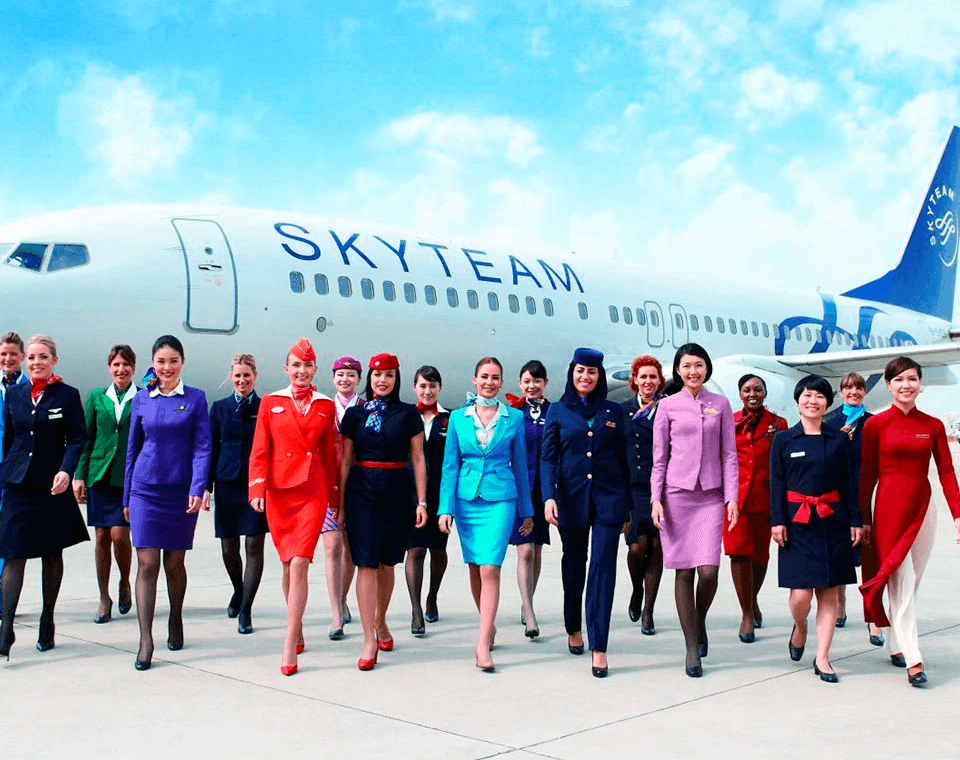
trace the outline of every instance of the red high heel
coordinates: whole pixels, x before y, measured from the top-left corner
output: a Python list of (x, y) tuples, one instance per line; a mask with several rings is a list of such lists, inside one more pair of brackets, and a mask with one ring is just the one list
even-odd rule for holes
[(394, 638), (389, 638), (391, 639), (378, 640), (378, 648), (380, 651), (389, 652), (394, 649)]
[(369, 671), (373, 669), (377, 663), (378, 655), (379, 651), (375, 651), (372, 659), (359, 658), (357, 663), (359, 671)]
[(298, 655), (303, 653), (305, 648), (305, 642), (301, 641), (297, 643), (296, 648), (296, 652)]
[(298, 664), (292, 665), (281, 665), (280, 670), (281, 674), (285, 676), (291, 676), (298, 672)]

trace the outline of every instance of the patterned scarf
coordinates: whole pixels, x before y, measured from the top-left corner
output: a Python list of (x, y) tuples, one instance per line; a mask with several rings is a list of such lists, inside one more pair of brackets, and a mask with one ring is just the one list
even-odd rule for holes
[(364, 427), (378, 433), (381, 431), (382, 423), (382, 414), (386, 407), (387, 400), (382, 397), (375, 397), (373, 400), (365, 402), (363, 406), (366, 411), (370, 412), (366, 420)]

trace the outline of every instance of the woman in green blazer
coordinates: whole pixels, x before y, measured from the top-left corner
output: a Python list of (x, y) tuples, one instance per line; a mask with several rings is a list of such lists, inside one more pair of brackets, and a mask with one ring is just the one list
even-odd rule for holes
[(87, 398), (86, 411), (87, 441), (76, 471), (73, 486), (77, 501), (87, 501), (87, 524), (95, 529), (95, 559), (100, 596), (99, 605), (94, 623), (108, 623), (112, 614), (112, 600), (109, 593), (109, 581), (111, 569), (111, 551), (115, 555), (120, 574), (119, 593), (119, 612), (125, 615), (131, 608), (130, 572), (132, 551), (129, 526), (123, 505), (123, 490), (127, 443), (129, 437), (131, 402), (138, 389), (133, 383), (136, 361), (135, 353), (129, 345), (122, 344), (111, 347), (108, 357), (108, 367), (112, 382), (106, 389), (94, 389)]

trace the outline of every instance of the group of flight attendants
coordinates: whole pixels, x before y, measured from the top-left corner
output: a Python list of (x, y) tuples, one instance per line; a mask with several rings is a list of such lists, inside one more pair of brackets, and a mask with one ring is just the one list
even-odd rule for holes
[[(9, 658), (26, 559), (42, 558), (42, 602), (37, 649), (55, 647), (54, 610), (63, 573), (62, 550), (89, 538), (77, 504), (87, 502), (87, 525), (95, 529), (95, 559), (100, 598), (94, 623), (112, 619), (110, 576), (114, 557), (119, 571), (118, 611), (126, 615), (135, 601), (141, 636), (134, 667), (149, 670), (154, 653), (153, 620), (161, 565), (169, 595), (168, 649), (184, 647), (185, 552), (192, 548), (199, 511), (215, 508), (214, 524), (232, 591), (227, 610), (242, 635), (253, 632), (252, 609), (263, 571), (265, 538), (268, 531), (281, 561), (287, 623), (280, 670), (291, 676), (306, 645), (303, 628), (310, 565), (322, 536), (332, 620), (328, 638), (341, 640), (351, 616), (346, 596), (354, 577), (363, 641), (357, 668), (370, 671), (395, 642), (386, 618), (395, 583), (394, 567), (404, 561), (414, 636), (439, 619), (438, 595), (447, 563), (447, 537), (456, 527), (479, 620), (474, 659), (478, 668), (492, 672), (502, 567), (509, 545), (516, 545), (522, 624), (531, 640), (541, 635), (533, 603), (551, 523), (560, 535), (564, 622), (570, 654), (592, 653), (592, 675), (605, 677), (619, 539), (624, 534), (632, 591), (626, 612), (644, 635), (655, 635), (654, 608), (663, 568), (675, 570), (675, 598), (685, 645), (685, 673), (699, 678), (710, 647), (705, 620), (717, 590), (721, 550), (728, 555), (741, 614), (739, 640), (751, 644), (764, 621), (757, 599), (767, 571), (771, 538), (778, 546), (779, 586), (788, 589), (793, 624), (787, 651), (796, 662), (804, 655), (812, 600), (817, 598), (815, 674), (828, 683), (839, 680), (829, 660), (833, 632), (847, 623), (845, 585), (856, 583), (859, 564), (870, 643), (887, 646), (893, 666), (905, 667), (912, 686), (926, 682), (913, 602), (932, 544), (935, 523), (926, 471), (932, 455), (960, 538), (960, 496), (943, 424), (915, 408), (922, 368), (906, 356), (890, 361), (884, 375), (894, 406), (873, 417), (861, 406), (867, 389), (861, 376), (850, 374), (841, 381), (842, 406), (827, 415), (835, 394), (826, 379), (813, 375), (801, 379), (794, 392), (800, 422), (792, 427), (765, 407), (764, 379), (748, 373), (739, 380), (741, 411), (704, 387), (713, 372), (710, 356), (696, 343), (676, 351), (669, 384), (656, 357), (641, 355), (632, 362), (627, 403), (610, 402), (602, 353), (588, 347), (575, 350), (559, 400), (546, 401), (547, 372), (541, 361), (528, 361), (519, 372), (520, 395), (500, 400), (505, 369), (494, 356), (478, 360), (466, 406), (451, 412), (438, 404), (442, 378), (435, 366), (421, 366), (413, 377), (416, 405), (402, 402), (399, 360), (387, 352), (370, 357), (361, 397), (362, 363), (346, 355), (332, 363), (333, 400), (316, 391), (317, 356), (306, 338), (290, 346), (284, 362), (289, 386), (261, 397), (256, 393), (257, 367), (253, 356), (238, 353), (228, 370), (233, 393), (208, 407), (204, 392), (183, 383), (184, 349), (175, 335), (156, 339), (142, 389), (135, 385), (136, 357), (129, 345), (115, 345), (107, 355), (108, 386), (91, 392), (84, 411), (78, 391), (53, 372), (59, 358), (53, 338), (0, 336), (2, 455), (0, 657)], [(132, 588), (129, 575), (135, 547), (138, 571)], [(430, 585), (422, 598), (428, 553)]]

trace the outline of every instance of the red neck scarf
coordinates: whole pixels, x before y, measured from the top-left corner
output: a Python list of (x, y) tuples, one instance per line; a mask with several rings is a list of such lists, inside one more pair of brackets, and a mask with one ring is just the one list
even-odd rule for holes
[(438, 412), (438, 406), (437, 401), (430, 405), (427, 405), (422, 402), (418, 402), (417, 407), (418, 411), (422, 414), (425, 412), (432, 412), (435, 416)]
[(741, 420), (736, 424), (735, 428), (737, 432), (747, 431), (753, 434), (756, 430), (766, 409), (763, 407), (756, 411), (748, 410), (745, 406), (741, 413)]
[(302, 387), (291, 383), (291, 390), (293, 398), (299, 403), (302, 403), (306, 400), (312, 398), (313, 393), (318, 389), (313, 385)]
[(36, 380), (32, 382), (31, 391), (31, 397), (34, 401), (38, 400), (47, 386), (63, 381), (62, 377), (52, 373), (49, 378), (42, 380)]

